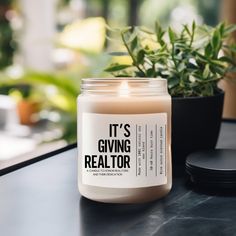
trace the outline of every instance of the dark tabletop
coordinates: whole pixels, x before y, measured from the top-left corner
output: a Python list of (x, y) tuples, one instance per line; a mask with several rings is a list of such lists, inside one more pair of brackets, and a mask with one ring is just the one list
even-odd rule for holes
[[(2, 176), (0, 178), (0, 236), (93, 236), (100, 235), (104, 236), (121, 235), (135, 235), (133, 236), (156, 235), (181, 236), (188, 235), (192, 236), (227, 235), (231, 236), (236, 235), (236, 194), (232, 193), (208, 193), (199, 190), (186, 183), (186, 177), (177, 173), (174, 178), (173, 188), (171, 192), (166, 198), (149, 204), (135, 205), (122, 205), (104, 204), (93, 202), (81, 197), (77, 188), (77, 150), (74, 148)], [(231, 148), (236, 148), (236, 123), (223, 123), (221, 133), (219, 140), (218, 147)]]

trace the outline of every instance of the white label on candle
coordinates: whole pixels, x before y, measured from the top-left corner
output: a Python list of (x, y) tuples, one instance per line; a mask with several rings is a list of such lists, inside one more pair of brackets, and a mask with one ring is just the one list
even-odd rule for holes
[(167, 113), (137, 114), (106, 114), (84, 113), (82, 119), (82, 137), (80, 137), (82, 160), (82, 183), (88, 185), (112, 188), (136, 188), (163, 185), (167, 183), (166, 163), (167, 127)]

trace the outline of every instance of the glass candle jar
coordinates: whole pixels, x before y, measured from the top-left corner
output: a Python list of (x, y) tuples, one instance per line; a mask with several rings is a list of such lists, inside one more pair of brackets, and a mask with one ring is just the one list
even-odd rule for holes
[(82, 93), (78, 98), (78, 151), (79, 157), (78, 166), (78, 183), (80, 193), (85, 197), (99, 202), (118, 203), (138, 203), (152, 201), (164, 196), (170, 191), (172, 183), (171, 156), (171, 98), (167, 90), (167, 81), (163, 79), (151, 78), (112, 78), (108, 79), (83, 79), (81, 86)]

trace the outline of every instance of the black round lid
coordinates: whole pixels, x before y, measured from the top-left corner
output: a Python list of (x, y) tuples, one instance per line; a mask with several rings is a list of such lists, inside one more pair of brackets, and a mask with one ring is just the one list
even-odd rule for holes
[(188, 156), (186, 160), (186, 171), (190, 176), (192, 181), (199, 184), (204, 185), (212, 186), (216, 187), (216, 186), (228, 188), (232, 187), (235, 188), (236, 184), (236, 150), (224, 149), (216, 149), (214, 150), (207, 150), (193, 153)]

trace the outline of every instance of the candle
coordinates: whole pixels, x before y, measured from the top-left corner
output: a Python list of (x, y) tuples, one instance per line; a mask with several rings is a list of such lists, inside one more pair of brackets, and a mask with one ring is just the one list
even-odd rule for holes
[(170, 191), (172, 183), (171, 166), (171, 98), (167, 91), (167, 83), (165, 79), (147, 78), (114, 78), (110, 79), (83, 79), (81, 87), (82, 92), (78, 99), (78, 153), (79, 157), (78, 166), (78, 184), (80, 193), (84, 196), (95, 201), (114, 203), (138, 203), (151, 201), (163, 197)]

